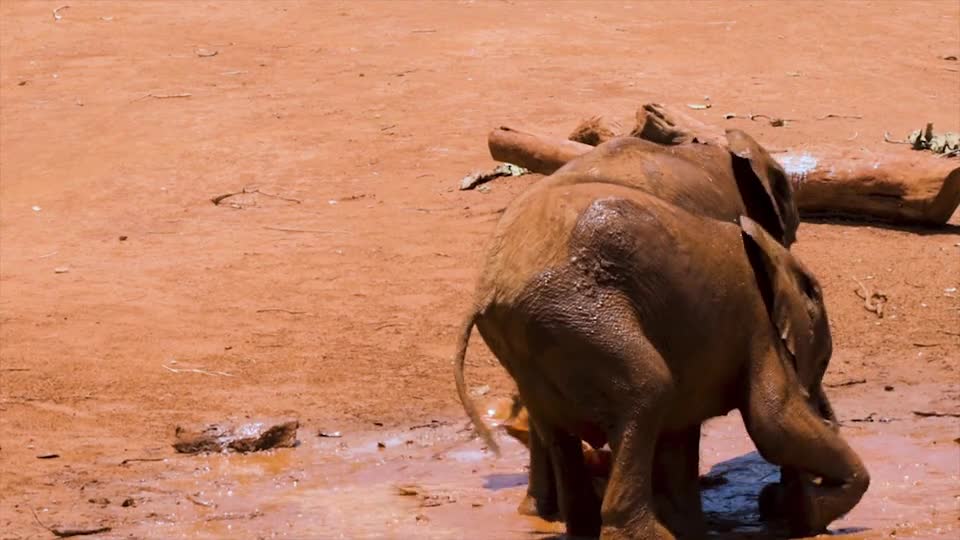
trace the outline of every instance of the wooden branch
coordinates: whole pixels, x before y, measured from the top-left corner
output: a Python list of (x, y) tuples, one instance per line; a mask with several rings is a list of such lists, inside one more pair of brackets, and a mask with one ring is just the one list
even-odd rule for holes
[(495, 160), (513, 164), (541, 174), (551, 174), (572, 159), (593, 149), (590, 145), (564, 139), (538, 136), (511, 129), (507, 127), (500, 127), (489, 133), (488, 144), (491, 155)]
[(808, 216), (833, 215), (870, 218), (907, 224), (944, 225), (960, 204), (960, 161), (952, 158), (940, 158), (926, 152), (906, 151), (880, 153), (862, 149), (845, 149), (827, 146), (805, 148), (804, 150), (772, 154), (794, 183), (796, 203), (801, 214)]

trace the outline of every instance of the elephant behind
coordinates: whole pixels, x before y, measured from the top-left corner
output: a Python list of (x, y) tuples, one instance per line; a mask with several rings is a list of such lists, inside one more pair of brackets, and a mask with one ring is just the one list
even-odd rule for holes
[[(698, 536), (704, 530), (697, 482), (700, 423), (738, 408), (759, 451), (769, 461), (804, 475), (783, 497), (791, 527), (797, 532), (818, 532), (854, 506), (868, 487), (870, 477), (859, 458), (823, 419), (830, 406), (819, 384), (831, 353), (830, 329), (817, 280), (774, 238), (752, 219), (743, 216), (741, 225), (698, 216), (635, 188), (606, 182), (571, 182), (563, 175), (553, 175), (524, 193), (507, 210), (499, 222), (478, 288), (476, 307), (464, 326), (457, 359), (460, 366), (473, 324), (516, 383), (532, 424), (550, 454), (560, 504), (570, 534), (595, 535), (602, 527), (602, 538), (668, 538), (675, 534)], [(581, 439), (599, 447), (608, 441), (614, 454), (611, 474), (600, 509), (583, 459)], [(476, 411), (464, 400), (465, 408), (489, 446), (496, 446)], [(668, 504), (655, 510), (652, 497), (660, 475)]]
[[(616, 138), (600, 145), (592, 151), (568, 163), (549, 177), (550, 185), (563, 186), (587, 183), (602, 183), (634, 188), (676, 205), (692, 213), (735, 223), (739, 215), (747, 215), (759, 223), (782, 244), (788, 247), (795, 241), (799, 220), (791, 186), (784, 172), (777, 163), (759, 144), (743, 131), (732, 129), (726, 132), (726, 146), (706, 144), (663, 145), (633, 137)], [(533, 428), (526, 443), (530, 450), (530, 476), (527, 494), (517, 510), (524, 514), (537, 515), (550, 519), (556, 517), (559, 509), (549, 456)], [(463, 400), (466, 388), (457, 387)], [(461, 367), (457, 378), (463, 378)]]

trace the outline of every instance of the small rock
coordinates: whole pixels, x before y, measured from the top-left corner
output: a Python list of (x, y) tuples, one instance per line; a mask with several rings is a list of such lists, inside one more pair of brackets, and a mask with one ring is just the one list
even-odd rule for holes
[(36, 205), (35, 205), (30, 208), (35, 212), (39, 212), (41, 211), (41, 207)]
[(317, 433), (319, 437), (328, 438), (338, 438), (342, 437), (342, 435), (340, 431), (336, 431), (330, 432), (321, 431)]
[(57, 274), (69, 273), (69, 268), (67, 267), (56, 267), (53, 271)]
[(378, 449), (385, 449), (386, 447), (386, 445), (382, 442), (378, 442), (377, 445)]
[(60, 457), (60, 455), (55, 453), (49, 453), (45, 454), (41, 454), (36, 456), (37, 459), (55, 459)]
[(894, 387), (890, 385), (883, 386), (885, 391), (889, 392), (894, 390)]
[(97, 504), (102, 506), (106, 506), (110, 504), (111, 501), (108, 498), (102, 497), (98, 498), (91, 498), (87, 501), (93, 504)]
[(121, 235), (118, 237), (119, 241), (126, 241), (128, 238), (129, 237), (125, 235)]
[(122, 507), (132, 507), (136, 506), (136, 504), (135, 499), (127, 497), (121, 504)]
[(400, 496), (415, 496), (421, 494), (421, 489), (419, 486), (410, 484), (412, 485), (401, 485), (397, 486), (397, 491)]

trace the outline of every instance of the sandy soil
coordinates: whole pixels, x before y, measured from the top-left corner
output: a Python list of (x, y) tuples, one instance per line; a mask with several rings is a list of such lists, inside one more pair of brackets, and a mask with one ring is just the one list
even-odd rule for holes
[[(480, 537), (529, 538), (531, 531), (557, 529), (513, 514), (524, 485), (522, 448), (495, 462), (467, 440), (449, 366), (455, 331), (468, 302), (483, 248), (499, 210), (537, 177), (499, 180), (485, 193), (455, 189), (464, 173), (491, 165), (484, 141), (488, 130), (499, 125), (564, 135), (583, 117), (600, 114), (629, 126), (636, 106), (649, 101), (714, 104), (700, 119), (745, 128), (772, 150), (815, 141), (905, 152), (881, 141), (885, 130), (899, 137), (931, 120), (941, 129), (960, 129), (960, 64), (942, 57), (960, 54), (960, 3), (943, 2), (597, 3), (556, 6), (518, 2), (75, 2), (52, 17), (58, 1), (0, 3), (0, 538), (50, 538), (30, 512), (52, 527), (113, 527), (104, 537)], [(863, 502), (837, 529), (859, 537), (955, 537), (960, 518), (960, 426), (956, 417), (918, 418), (913, 410), (960, 413), (960, 216), (948, 228), (929, 232), (843, 222), (802, 224), (796, 252), (821, 277), (833, 325), (836, 350), (828, 377), (846, 432), (873, 472), (874, 483)], [(183, 457), (172, 452), (174, 426), (293, 417), (302, 421), (300, 448), (247, 457)], [(711, 424), (704, 442), (704, 469), (755, 471), (763, 468), (733, 417)], [(470, 380), (493, 400), (510, 390), (504, 374), (478, 339), (470, 351)], [(710, 511), (753, 528), (752, 500), (732, 485), (704, 498)], [(883, 320), (863, 308), (854, 278), (890, 296)], [(721, 118), (725, 112), (760, 113), (791, 119), (785, 127)], [(391, 486), (396, 482), (427, 484), (434, 495), (400, 497)], [(256, 190), (214, 206), (212, 196)], [(343, 431), (342, 439), (317, 438), (320, 429)], [(744, 489), (755, 490), (760, 476), (745, 474)], [(156, 461), (118, 464), (127, 458), (166, 458)]]

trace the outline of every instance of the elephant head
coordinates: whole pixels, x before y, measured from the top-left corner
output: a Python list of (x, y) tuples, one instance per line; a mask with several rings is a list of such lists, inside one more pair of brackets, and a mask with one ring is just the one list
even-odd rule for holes
[(799, 226), (799, 214), (794, 199), (793, 189), (785, 172), (766, 150), (751, 137), (741, 130), (729, 129), (726, 134), (734, 175), (745, 209), (745, 214), (758, 223), (775, 238), (782, 239), (782, 244), (788, 248), (796, 241), (796, 231)]
[(822, 387), (822, 380), (832, 354), (832, 339), (821, 288), (813, 274), (796, 258), (783, 248), (755, 221), (742, 215), (740, 221), (745, 248), (771, 322), (775, 328), (780, 341), (782, 355), (794, 373), (810, 404), (823, 419), (835, 427), (835, 419), (833, 411)]

